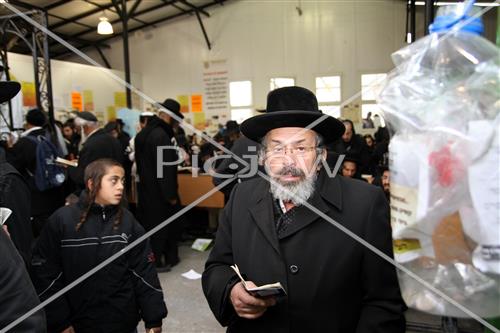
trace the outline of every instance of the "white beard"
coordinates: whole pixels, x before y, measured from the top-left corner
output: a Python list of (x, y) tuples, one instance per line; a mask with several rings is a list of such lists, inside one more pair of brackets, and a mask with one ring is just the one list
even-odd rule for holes
[(292, 202), (295, 206), (304, 205), (314, 192), (316, 179), (317, 177), (315, 172), (314, 174), (301, 180), (297, 182), (285, 183), (281, 183), (276, 177), (271, 179), (275, 181), (270, 183), (270, 191), (275, 199), (281, 200), (285, 202)]

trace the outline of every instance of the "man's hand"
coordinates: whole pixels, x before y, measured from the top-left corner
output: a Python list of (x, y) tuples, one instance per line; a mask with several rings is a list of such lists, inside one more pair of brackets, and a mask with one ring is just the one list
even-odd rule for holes
[(162, 332), (162, 328), (160, 327), (155, 327), (153, 328), (146, 328), (146, 333), (160, 333)]
[(75, 333), (75, 331), (72, 326), (71, 326), (67, 328), (63, 331), (60, 333)]
[[(266, 298), (257, 298), (248, 293), (243, 286), (242, 282), (238, 282), (232, 289), (230, 295), (230, 299), (236, 312), (240, 317), (248, 319), (254, 319), (258, 318), (263, 315), (267, 308), (276, 304), (276, 301), (274, 297)], [(246, 281), (248, 288), (257, 287), (254, 283), (250, 281)]]

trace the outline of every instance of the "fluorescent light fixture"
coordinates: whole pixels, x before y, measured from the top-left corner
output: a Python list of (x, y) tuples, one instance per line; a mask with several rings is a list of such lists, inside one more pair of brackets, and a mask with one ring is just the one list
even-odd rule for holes
[(100, 20), (99, 25), (98, 23), (97, 30), (98, 34), (105, 35), (113, 34), (113, 28), (112, 26), (106, 17), (101, 17)]
[[(474, 6), (485, 7), (490, 7), (494, 6), (496, 7), (500, 6), (500, 4), (496, 2), (482, 3), (476, 3), (478, 2), (474, 3)], [(440, 1), (433, 4), (436, 6), (440, 6), (455, 5), (461, 3), (459, 2), (450, 2)], [(416, 1), (415, 4), (420, 6), (424, 6), (425, 5), (425, 1)], [(408, 1), (408, 4), (410, 4), (410, 1)]]

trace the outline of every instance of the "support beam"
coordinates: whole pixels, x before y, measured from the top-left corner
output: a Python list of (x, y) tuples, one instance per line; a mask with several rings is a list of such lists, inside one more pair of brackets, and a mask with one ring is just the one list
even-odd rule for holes
[(412, 44), (416, 39), (416, 2), (415, 0), (411, 0), (410, 3), (410, 31), (412, 38)]
[(45, 11), (45, 9), (41, 7), (32, 4), (28, 4), (22, 1), (18, 0), (9, 0), (8, 2), (13, 5), (25, 8), (26, 9), (36, 9), (41, 11)]
[[(139, 26), (129, 30), (129, 33), (146, 28), (150, 26), (154, 26), (157, 24), (177, 18), (194, 12), (194, 10), (191, 10), (187, 13), (180, 13), (172, 15), (156, 20), (144, 25)], [(205, 9), (217, 5), (221, 5), (221, 3), (229, 0), (218, 0), (199, 7), (202, 9)], [(112, 39), (118, 37), (113, 35), (98, 40), (95, 42), (104, 42)], [(56, 57), (62, 57), (73, 52), (69, 51), (65, 52), (59, 53), (53, 56)], [(89, 44), (90, 45), (83, 45), (78, 49), (83, 50), (94, 46)]]
[[(129, 53), (128, 24), (128, 18), (129, 20), (128, 13), (126, 3), (127, 0), (121, 0), (121, 9), (117, 2), (120, 0), (112, 0), (115, 7), (120, 14), (123, 26), (122, 30), (123, 46), (124, 61), (125, 81), (129, 84), (131, 84), (130, 65)], [(127, 85), (126, 92), (127, 108), (131, 109), (132, 107), (131, 90)]]
[(142, 0), (136, 0), (136, 1), (133, 5), (129, 12), (128, 13), (128, 17), (133, 17), (136, 10), (139, 5), (141, 4)]
[(47, 11), (63, 5), (72, 1), (73, 0), (62, 0), (58, 1), (49, 5), (45, 6), (44, 9), (47, 10)]
[(184, 4), (192, 9), (193, 9), (197, 12), (199, 12), (206, 16), (206, 17), (210, 17), (209, 13), (192, 4), (185, 0), (180, 0), (180, 2)]
[(180, 12), (188, 14), (186, 13), (189, 13), (189, 10), (186, 9), (179, 6), (180, 5), (172, 4), (172, 6), (180, 11)]
[(426, 35), (429, 34), (429, 25), (433, 22), (434, 18), (434, 0), (425, 0), (425, 12), (424, 19), (425, 29), (425, 33)]
[[(101, 7), (103, 6), (98, 3), (94, 2), (90, 0), (83, 0), (86, 2), (95, 6)], [(113, 10), (112, 8), (109, 8), (110, 11), (114, 12), (120, 16), (121, 16), (120, 9)], [(146, 22), (139, 19), (133, 18), (131, 18), (138, 22), (143, 24), (147, 23)], [(117, 8), (116, 6), (113, 7)]]
[(98, 45), (95, 45), (95, 47), (101, 57), (101, 58), (105, 64), (108, 69), (111, 69), (111, 66), (101, 49)]
[[(133, 14), (136, 16), (139, 16), (146, 13), (171, 5), (178, 1), (175, 0), (170, 0), (170, 1), (162, 3), (158, 5), (142, 10)], [(90, 29), (82, 31), (74, 35), (74, 37), (78, 37), (86, 34), (91, 32), (95, 30), (95, 28), (91, 29)], [(112, 24), (118, 23), (122, 20), (120, 18), (109, 22)]]
[(66, 22), (66, 24), (74, 24), (86, 27), (87, 28), (95, 28), (91, 26), (77, 21), (70, 21), (60, 16), (53, 14), (48, 13), (48, 16), (53, 17), (62, 21)]
[(211, 50), (211, 45), (209, 40), (207, 34), (200, 16), (199, 11), (196, 10), (195, 12), (204, 36), (205, 40), (207, 44), (208, 49)]
[[(102, 5), (94, 9), (85, 12), (71, 17), (66, 20), (70, 21), (75, 21), (89, 16), (103, 11), (110, 8), (114, 5), (111, 3), (112, 4)], [(57, 23), (52, 25), (47, 28), (52, 31), (52, 30), (65, 25), (68, 23), (63, 22), (59, 22)]]

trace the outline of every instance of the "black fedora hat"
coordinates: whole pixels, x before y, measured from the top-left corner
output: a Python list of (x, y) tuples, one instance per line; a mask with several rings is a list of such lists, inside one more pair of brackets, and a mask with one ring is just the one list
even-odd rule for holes
[[(158, 103), (162, 106), (168, 110), (172, 112), (179, 117), (179, 118), (184, 119), (184, 115), (180, 112), (180, 104), (176, 101), (174, 99), (168, 98), (162, 103)], [(160, 109), (159, 112), (161, 112), (164, 110)]]
[(243, 122), (240, 127), (243, 134), (247, 137), (255, 141), (260, 141), (271, 129), (286, 127), (298, 127), (305, 128), (320, 118), (325, 117), (320, 122), (310, 128), (323, 137), (325, 143), (329, 143), (334, 141), (342, 136), (345, 130), (343, 123), (333, 117), (324, 114), (319, 110), (317, 100), (314, 94), (307, 89), (296, 86), (275, 89), (268, 94), (267, 101), (266, 113), (248, 119)]
[(3, 103), (8, 101), (17, 95), (21, 88), (21, 86), (18, 82), (10, 81), (1, 81), (0, 84), (0, 103)]

